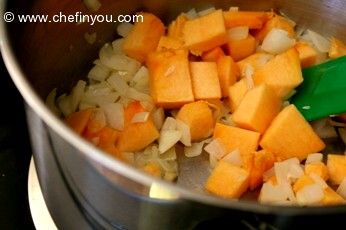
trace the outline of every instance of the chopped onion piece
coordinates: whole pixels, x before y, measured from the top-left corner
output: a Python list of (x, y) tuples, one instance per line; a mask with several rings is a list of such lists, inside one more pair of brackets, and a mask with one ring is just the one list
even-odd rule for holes
[(259, 202), (264, 203), (276, 203), (283, 202), (287, 200), (287, 193), (285, 192), (283, 187), (278, 185), (273, 185), (272, 183), (266, 182), (262, 186), (259, 198)]
[(119, 38), (121, 39), (117, 39), (112, 42), (113, 53), (114, 52), (116, 54), (124, 54), (122, 46), (123, 46), (124, 38)]
[(97, 122), (100, 127), (99, 127), (100, 129), (106, 126), (107, 121), (105, 113), (102, 109), (96, 109), (92, 116), (92, 120)]
[(215, 155), (211, 154), (209, 154), (209, 160), (210, 166), (211, 168), (215, 168), (219, 161)]
[(119, 103), (104, 103), (106, 104), (102, 104), (101, 107), (104, 111), (106, 116), (108, 125), (113, 128), (117, 130), (123, 130), (124, 126), (124, 112), (123, 105)]
[(282, 184), (283, 183), (288, 182), (289, 177), (288, 179), (290, 169), (292, 165), (298, 165), (298, 167), (300, 163), (298, 158), (291, 158), (281, 162), (276, 162), (274, 163), (274, 167), (276, 178), (278, 182), (278, 184)]
[(177, 159), (176, 150), (175, 152), (175, 147), (173, 147), (171, 148), (164, 153), (160, 155), (160, 159), (170, 161), (175, 160)]
[(296, 198), (294, 192), (290, 183), (289, 183), (286, 182), (281, 184), (278, 186), (282, 187), (283, 192), (285, 192), (286, 196), (287, 197), (289, 201), (296, 202)]
[(232, 164), (240, 167), (243, 166), (243, 162), (239, 149), (235, 149), (235, 150), (223, 157), (222, 160), (228, 162)]
[(111, 69), (121, 71), (126, 71), (131, 75), (135, 74), (137, 72), (141, 65), (138, 61), (127, 56), (122, 54), (118, 54), (114, 52), (112, 47), (111, 45), (107, 43), (101, 49), (99, 54), (101, 63)]
[(319, 153), (311, 153), (313, 154), (309, 154), (307, 157), (306, 162), (305, 160), (305, 165), (313, 163), (320, 162), (323, 160), (323, 154)]
[(56, 88), (52, 90), (48, 95), (45, 102), (47, 106), (55, 115), (60, 116), (61, 112), (57, 107), (56, 104), (56, 100), (57, 90)]
[(192, 143), (191, 147), (184, 147), (184, 152), (185, 156), (190, 158), (193, 157), (199, 156), (203, 151), (204, 141), (196, 143)]
[(205, 151), (211, 155), (214, 155), (218, 161), (219, 160), (226, 155), (226, 153), (224, 148), (218, 139), (213, 139), (213, 141), (207, 145), (204, 149)]
[(186, 17), (190, 20), (192, 20), (198, 17), (198, 13), (196, 12), (195, 8), (193, 8), (186, 13), (185, 14)]
[(239, 11), (239, 7), (237, 7), (231, 6), (229, 9), (229, 11), (236, 12), (238, 12)]
[(159, 130), (162, 128), (164, 121), (165, 117), (164, 113), (164, 109), (162, 108), (158, 108), (152, 113), (153, 121), (154, 123), (156, 128)]
[(133, 117), (131, 121), (131, 123), (142, 123), (147, 121), (149, 117), (150, 113), (148, 112), (138, 112), (140, 113), (136, 113)]
[(234, 27), (230, 29), (227, 31), (228, 37), (231, 40), (242, 40), (247, 38), (249, 34), (249, 27), (245, 26), (237, 26), (239, 27)]
[(153, 105), (154, 102), (153, 101), (150, 95), (143, 93), (140, 92), (133, 88), (129, 88), (126, 94), (127, 97), (134, 100), (141, 101), (145, 101), (149, 102)]
[(149, 73), (147, 68), (143, 66), (137, 71), (137, 72), (134, 76), (131, 82), (130, 81), (130, 85), (136, 89), (137, 90), (144, 93), (149, 93)]
[(299, 178), (304, 175), (304, 170), (303, 170), (301, 165), (297, 164), (291, 164), (288, 171), (287, 175), (287, 179), (294, 182), (295, 181)]
[(311, 30), (307, 30), (307, 33), (311, 39), (311, 40), (318, 50), (323, 53), (327, 53), (329, 51), (330, 45), (330, 41), (321, 35)]
[(124, 37), (127, 37), (128, 35), (131, 31), (134, 25), (128, 22), (122, 22), (124, 23), (120, 23), (117, 27), (117, 32), (120, 36)]
[(159, 139), (159, 151), (161, 154), (165, 152), (176, 144), (180, 139), (182, 135), (181, 131), (175, 130), (161, 130), (160, 136)]
[(176, 130), (177, 128), (177, 123), (175, 119), (171, 117), (167, 117), (161, 129), (162, 131), (165, 130)]
[(127, 85), (126, 81), (121, 78), (117, 73), (113, 73), (107, 80), (107, 81), (113, 89), (120, 93), (122, 96), (126, 95), (128, 90), (129, 90), (129, 86)]
[(83, 110), (91, 108), (96, 108), (95, 105), (89, 104), (85, 102), (81, 101), (81, 103), (79, 105), (79, 110)]
[(282, 53), (291, 48), (295, 45), (295, 39), (289, 37), (287, 31), (280, 29), (274, 28), (267, 34), (263, 41), (261, 48), (265, 51), (271, 54), (278, 54)]
[(184, 122), (178, 119), (176, 119), (177, 129), (177, 130), (181, 131), (182, 135), (181, 140), (180, 138), (181, 143), (182, 143), (186, 146), (191, 146), (191, 140), (190, 127)]
[(312, 173), (308, 175), (313, 179), (315, 183), (319, 185), (324, 189), (328, 188), (328, 186), (326, 182), (318, 175), (316, 173)]
[(298, 204), (305, 205), (318, 204), (324, 197), (324, 191), (322, 187), (320, 185), (316, 184), (311, 184), (313, 185), (309, 185), (305, 186), (296, 193), (296, 196)]
[(80, 79), (72, 90), (71, 95), (71, 107), (73, 112), (77, 110), (80, 102), (81, 102), (82, 99), (85, 91), (86, 86), (86, 82), (81, 80)]
[(339, 186), (336, 191), (339, 195), (345, 199), (346, 199), (346, 177), (344, 177), (340, 185)]
[(215, 11), (216, 10), (215, 7), (211, 7), (209, 8), (198, 12), (198, 16), (201, 16), (199, 17), (207, 15)]
[(99, 0), (83, 0), (83, 2), (88, 9), (93, 12), (95, 12), (99, 10), (101, 6), (101, 4)]
[(98, 81), (104, 81), (110, 74), (111, 70), (107, 67), (101, 64), (97, 64), (92, 68), (88, 74), (88, 78), (91, 79)]
[(120, 96), (119, 93), (115, 92), (111, 92), (105, 95), (91, 95), (93, 94), (84, 95), (83, 99), (82, 99), (81, 103), (88, 104), (94, 107), (95, 105), (99, 106), (104, 103), (112, 103), (116, 101)]

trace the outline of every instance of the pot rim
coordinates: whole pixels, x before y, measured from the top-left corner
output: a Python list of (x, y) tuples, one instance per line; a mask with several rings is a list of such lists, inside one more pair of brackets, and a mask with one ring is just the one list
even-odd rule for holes
[[(64, 139), (76, 148), (88, 158), (109, 169), (117, 173), (138, 183), (149, 187), (154, 184), (163, 186), (174, 193), (178, 194), (179, 199), (185, 199), (196, 202), (209, 205), (225, 208), (235, 209), (248, 212), (252, 212), (262, 214), (299, 215), (309, 213), (310, 215), (325, 214), (332, 214), (338, 212), (346, 212), (346, 205), (330, 206), (305, 207), (293, 206), (278, 206), (261, 204), (256, 201), (238, 200), (233, 200), (225, 199), (206, 194), (196, 193), (191, 190), (182, 187), (162, 180), (146, 174), (104, 153), (99, 149), (85, 140), (70, 129), (57, 117), (48, 109), (38, 95), (30, 85), (16, 58), (9, 39), (7, 27), (5, 22), (1, 19), (0, 24), (0, 48), (2, 57), (9, 73), (14, 83), (21, 94), (25, 101), (45, 123)], [(0, 14), (4, 15), (7, 1), (0, 1)]]

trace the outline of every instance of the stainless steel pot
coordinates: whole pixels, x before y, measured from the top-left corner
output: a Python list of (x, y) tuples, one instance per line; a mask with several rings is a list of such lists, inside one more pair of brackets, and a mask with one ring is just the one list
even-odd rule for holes
[[(295, 223), (287, 221), (300, 220), (306, 223), (318, 216), (346, 215), (346, 206), (301, 208), (297, 207), (282, 207), (263, 205), (250, 201), (225, 200), (192, 191), (148, 176), (110, 157), (79, 137), (69, 129), (44, 106), (44, 99), (51, 89), (57, 87), (63, 91), (68, 89), (90, 69), (91, 61), (97, 57), (97, 51), (104, 42), (112, 40), (115, 25), (108, 23), (91, 26), (86, 25), (47, 23), (5, 23), (1, 20), (0, 28), (1, 50), (4, 60), (13, 80), (27, 103), (28, 122), (30, 130), (35, 160), (43, 193), (49, 209), (58, 227), (65, 229), (86, 229), (90, 228), (103, 229), (182, 229), (196, 227), (214, 226), (221, 223), (238, 228), (251, 224), (258, 225), (265, 222), (282, 227), (288, 227)], [(325, 35), (333, 35), (344, 40), (346, 36), (346, 2), (342, 0), (312, 0), (308, 1), (296, 0), (287, 1), (281, 0), (268, 0), (201, 1), (165, 0), (121, 1), (101, 0), (102, 6), (98, 13), (104, 13), (117, 15), (143, 10), (153, 12), (168, 21), (177, 16), (179, 12), (193, 8), (202, 9), (212, 5), (218, 8), (226, 9), (230, 6), (239, 6), (245, 10), (265, 10), (272, 9), (279, 10), (294, 20), (301, 26), (315, 30)], [(61, 11), (67, 14), (80, 11), (89, 14), (82, 1), (50, 0), (25, 1), (15, 0), (8, 1), (2, 0), (0, 4), (1, 16), (6, 11), (12, 11), (15, 15), (28, 13), (53, 14)], [(88, 45), (84, 38), (84, 33), (97, 31), (98, 41), (93, 45)], [(158, 187), (164, 188), (169, 197), (163, 198), (153, 198), (153, 190)], [(68, 216), (74, 209), (79, 216)], [(66, 193), (71, 198), (65, 199)], [(76, 221), (80, 218), (85, 221)]]

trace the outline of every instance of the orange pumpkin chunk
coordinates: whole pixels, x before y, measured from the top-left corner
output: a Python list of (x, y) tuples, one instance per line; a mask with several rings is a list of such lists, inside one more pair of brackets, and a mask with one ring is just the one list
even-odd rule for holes
[(305, 167), (304, 172), (305, 170), (305, 174), (310, 175), (314, 173), (315, 174), (319, 176), (324, 180), (328, 180), (329, 177), (328, 170), (327, 166), (322, 162), (313, 162), (315, 163), (306, 164)]
[(229, 87), (228, 92), (229, 100), (229, 104), (231, 112), (235, 112), (237, 108), (248, 91), (248, 87), (245, 79), (241, 79), (240, 81)]
[(219, 58), (225, 55), (224, 51), (219, 47), (217, 47), (209, 51), (204, 52), (202, 55), (202, 60), (205, 61), (216, 62), (218, 59)]
[(344, 155), (328, 154), (327, 161), (327, 166), (329, 175), (329, 179), (331, 182), (332, 183), (337, 185), (341, 184), (342, 180), (346, 177), (346, 156)]
[(281, 111), (273, 121), (265, 133), (260, 142), (260, 146), (264, 149), (275, 154), (275, 156), (283, 160), (291, 158), (296, 157), (302, 160), (306, 158), (308, 154), (318, 152), (325, 148), (325, 145), (321, 139), (319, 138), (310, 125), (299, 112), (294, 105), (289, 105)]
[(175, 49), (173, 50), (179, 49), (183, 47), (183, 42), (181, 40), (171, 37), (166, 36), (162, 36), (159, 41), (157, 49), (157, 51), (160, 51), (170, 49)]
[(313, 47), (306, 43), (301, 42), (297, 42), (299, 43), (296, 43), (295, 47), (299, 54), (299, 57), (302, 68), (308, 67), (313, 65), (316, 63), (317, 59), (317, 52)]
[(280, 29), (287, 31), (290, 37), (295, 37), (295, 35), (294, 26), (292, 22), (281, 16), (276, 15), (266, 22), (262, 29), (259, 30), (255, 32), (255, 38), (261, 43), (269, 32), (273, 29), (275, 28)]
[(262, 184), (263, 180), (263, 174), (268, 170), (273, 167), (275, 160), (276, 160), (274, 155), (264, 150), (260, 150), (262, 151), (255, 152), (254, 154), (252, 167), (250, 172), (249, 187), (252, 190), (256, 189), (256, 188)]
[(268, 12), (261, 12), (241, 11), (225, 11), (224, 14), (225, 24), (226, 28), (229, 28), (241, 26), (246, 26), (250, 28), (251, 29), (261, 29), (266, 21), (270, 18), (272, 17), (272, 13)]
[(250, 35), (247, 38), (239, 40), (230, 40), (228, 41), (226, 46), (230, 55), (235, 60), (233, 61), (238, 61), (243, 59), (249, 56), (254, 53), (255, 53), (256, 49), (256, 41), (254, 37)]
[(187, 103), (194, 101), (189, 67), (188, 54), (187, 50), (168, 50), (151, 53), (148, 57), (147, 64), (150, 76), (150, 93), (155, 102), (159, 107), (168, 108), (177, 108)]
[(346, 44), (339, 40), (333, 37), (331, 41), (331, 43), (329, 53), (329, 57), (334, 59), (335, 58), (340, 57), (346, 55)]
[(221, 9), (206, 15), (186, 22), (183, 31), (183, 35), (186, 47), (190, 49), (192, 53), (197, 54), (202, 54), (202, 52), (207, 51), (224, 44), (227, 40), (226, 30), (225, 28), (223, 15)]
[(123, 50), (126, 55), (139, 61), (143, 63), (146, 59), (149, 53), (156, 50), (158, 44), (161, 37), (165, 32), (165, 28), (161, 20), (154, 15), (149, 13), (140, 13), (143, 17), (143, 21), (136, 22), (133, 28), (129, 34), (125, 39), (123, 45)]
[(191, 141), (198, 141), (206, 138), (212, 134), (214, 123), (213, 115), (211, 110), (206, 102), (202, 101), (199, 101), (184, 105), (179, 111), (176, 118), (186, 123), (190, 127)]
[(93, 109), (87, 109), (81, 111), (75, 112), (68, 116), (65, 121), (73, 130), (79, 134), (82, 134), (86, 127), (87, 127), (89, 120), (92, 115), (93, 111)]
[(239, 76), (239, 70), (237, 66), (233, 60), (231, 56), (220, 56), (217, 61), (217, 65), (218, 75), (220, 83), (222, 93), (222, 97), (228, 97), (228, 91), (229, 87), (236, 83), (237, 80)]
[(226, 153), (230, 153), (236, 149), (239, 149), (243, 162), (243, 167), (246, 169), (250, 169), (252, 164), (252, 160), (254, 153), (257, 149), (260, 136), (260, 134), (256, 132), (251, 131), (235, 127), (229, 126), (219, 123), (217, 123), (215, 127), (214, 132), (213, 138), (219, 140), (225, 149)]
[(196, 100), (203, 99), (217, 99), (221, 98), (221, 92), (216, 63), (214, 62), (190, 62), (190, 68), (192, 80), (192, 84), (194, 96)]
[(255, 85), (259, 85), (264, 83), (273, 88), (277, 95), (281, 97), (285, 97), (296, 87), (301, 84), (303, 80), (298, 52), (293, 48), (283, 53), (278, 55), (273, 59), (266, 63), (263, 67), (254, 72), (253, 78)]
[(263, 134), (272, 121), (280, 111), (282, 106), (281, 100), (274, 92), (274, 91), (265, 84), (260, 86), (256, 87), (248, 92), (244, 97), (240, 104), (234, 113), (232, 117), (233, 121), (240, 127), (246, 129), (258, 132)]
[(249, 182), (249, 172), (246, 170), (236, 166), (224, 161), (220, 161), (217, 165), (208, 179), (205, 186), (206, 190), (212, 193), (225, 198), (238, 198), (247, 190)]

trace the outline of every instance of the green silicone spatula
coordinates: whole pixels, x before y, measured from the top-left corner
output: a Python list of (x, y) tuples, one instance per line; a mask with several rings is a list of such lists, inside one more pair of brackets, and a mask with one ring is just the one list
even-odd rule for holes
[(302, 70), (304, 81), (297, 89), (297, 93), (290, 99), (290, 102), (295, 105), (305, 118), (306, 120), (310, 121), (326, 117), (330, 115), (334, 115), (346, 112), (346, 56), (341, 57), (319, 65), (308, 68)]

